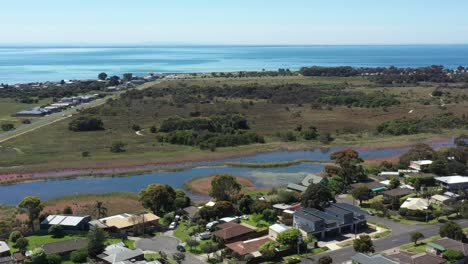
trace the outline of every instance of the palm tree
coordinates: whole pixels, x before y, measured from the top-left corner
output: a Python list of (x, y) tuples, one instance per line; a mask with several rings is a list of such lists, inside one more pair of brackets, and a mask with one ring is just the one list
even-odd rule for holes
[(97, 218), (101, 218), (107, 216), (107, 209), (104, 205), (104, 202), (100, 201), (96, 201), (95, 205), (94, 206), (94, 212), (97, 213)]

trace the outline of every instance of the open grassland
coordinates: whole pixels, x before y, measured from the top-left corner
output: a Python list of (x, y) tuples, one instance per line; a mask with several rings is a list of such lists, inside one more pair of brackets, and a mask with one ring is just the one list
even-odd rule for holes
[(96, 201), (101, 201), (107, 210), (107, 215), (114, 215), (124, 213), (138, 213), (146, 211), (138, 200), (137, 194), (132, 193), (110, 193), (106, 194), (84, 194), (67, 196), (49, 200), (45, 202), (45, 206), (43, 211), (52, 214), (64, 211), (65, 207), (70, 206), (75, 215), (95, 215), (96, 213), (95, 207)]
[(38, 103), (30, 104), (22, 103), (12, 98), (0, 98), (0, 124), (7, 123), (12, 123), (17, 127), (21, 124), (22, 120), (27, 119), (32, 120), (36, 118), (22, 117), (12, 117), (12, 115), (20, 111), (47, 104), (51, 102), (51, 99), (43, 99), (38, 101)]
[[(234, 78), (230, 79), (221, 78), (186, 80), (169, 80), (158, 83), (148, 89), (175, 89), (188, 86), (211, 87), (222, 90), (224, 85), (246, 85), (254, 83), (262, 85), (271, 85), (295, 83), (314, 86), (334, 87), (339, 86), (346, 91), (357, 91), (365, 93), (374, 93), (378, 91), (394, 95), (402, 104), (393, 106), (373, 108), (350, 107), (346, 106), (314, 107), (310, 104), (289, 104), (275, 103), (262, 99), (248, 99), (232, 96), (214, 99), (209, 103), (195, 103), (179, 104), (172, 101), (171, 97), (149, 97), (127, 100), (114, 100), (87, 112), (102, 119), (106, 130), (89, 132), (73, 132), (67, 129), (69, 120), (61, 121), (18, 137), (1, 144), (0, 151), (0, 173), (7, 173), (96, 168), (129, 167), (151, 164), (163, 164), (215, 159), (283, 148), (296, 149), (322, 145), (318, 140), (306, 141), (300, 139), (296, 142), (282, 142), (277, 134), (292, 131), (298, 126), (307, 127), (314, 124), (320, 132), (330, 132), (335, 139), (332, 145), (356, 145), (389, 146), (400, 144), (410, 144), (415, 140), (443, 137), (447, 138), (468, 131), (464, 129), (442, 131), (436, 135), (430, 133), (395, 137), (377, 134), (375, 130), (378, 125), (385, 121), (403, 117), (434, 116), (449, 112), (459, 116), (468, 113), (468, 101), (461, 99), (466, 90), (459, 88), (442, 88), (448, 93), (440, 98), (434, 98), (429, 95), (435, 88), (431, 86), (423, 87), (394, 87), (380, 88), (363, 77), (297, 77)], [(164, 119), (173, 116), (189, 117), (195, 111), (207, 116), (223, 113), (238, 113), (247, 117), (251, 131), (265, 137), (267, 143), (244, 146), (219, 148), (214, 152), (194, 146), (173, 145), (158, 142), (156, 134), (150, 132), (150, 126), (159, 126)], [(124, 153), (110, 153), (109, 148), (115, 141), (121, 141), (126, 144)], [(141, 129), (140, 136), (132, 129), (132, 125), (139, 125)], [(89, 152), (90, 157), (82, 157), (82, 152)]]

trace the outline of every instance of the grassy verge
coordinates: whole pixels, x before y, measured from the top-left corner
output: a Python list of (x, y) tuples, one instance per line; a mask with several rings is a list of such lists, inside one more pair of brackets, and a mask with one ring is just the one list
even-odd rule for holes
[(315, 248), (311, 250), (311, 251), (307, 253), (291, 255), (283, 258), (283, 259), (285, 262), (286, 263), (291, 263), (287, 261), (290, 261), (299, 260), (299, 261), (306, 257), (312, 256), (315, 255), (328, 251), (330, 249), (327, 247), (322, 247), (318, 248)]

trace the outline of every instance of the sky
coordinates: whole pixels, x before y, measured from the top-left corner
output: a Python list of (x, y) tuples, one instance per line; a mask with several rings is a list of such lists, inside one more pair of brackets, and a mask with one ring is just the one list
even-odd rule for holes
[(0, 45), (69, 44), (73, 45), (114, 44), (118, 45), (135, 44), (211, 44), (278, 45), (349, 44), (468, 44), (468, 1), (463, 0), (281, 0), (124, 0), (15, 0), (1, 2)]

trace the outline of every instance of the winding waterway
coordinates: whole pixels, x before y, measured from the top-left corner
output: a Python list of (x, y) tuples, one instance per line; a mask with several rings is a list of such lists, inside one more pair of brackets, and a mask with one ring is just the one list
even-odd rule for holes
[[(122, 192), (137, 192), (148, 185), (154, 183), (168, 184), (176, 188), (184, 188), (184, 182), (193, 178), (206, 176), (217, 173), (228, 173), (250, 179), (258, 187), (266, 187), (283, 186), (289, 182), (298, 182), (308, 173), (319, 172), (323, 170), (324, 164), (316, 164), (304, 163), (287, 167), (275, 168), (245, 168), (226, 166), (226, 162), (255, 163), (262, 163), (281, 162), (299, 160), (329, 160), (330, 154), (344, 147), (336, 147), (324, 149), (317, 148), (308, 150), (288, 151), (277, 151), (223, 160), (194, 163), (192, 168), (175, 171), (161, 171), (135, 176), (113, 177), (84, 177), (75, 179), (29, 182), (12, 185), (0, 186), (0, 204), (16, 204), (26, 196), (35, 195), (44, 200), (72, 194)], [(381, 148), (377, 149), (355, 148), (363, 159), (376, 159), (397, 156), (407, 151), (410, 147), (398, 147), (394, 148)], [(436, 148), (453, 146), (452, 140), (430, 144)], [(194, 194), (191, 194), (195, 200), (205, 198)]]

